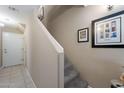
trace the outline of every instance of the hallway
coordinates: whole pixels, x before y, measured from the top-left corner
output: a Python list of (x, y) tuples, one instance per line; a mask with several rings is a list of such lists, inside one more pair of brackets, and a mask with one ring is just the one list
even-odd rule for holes
[(18, 65), (14, 66), (8, 67), (1, 69), (0, 70), (0, 88), (35, 88), (35, 87), (26, 69), (24, 66), (25, 65)]

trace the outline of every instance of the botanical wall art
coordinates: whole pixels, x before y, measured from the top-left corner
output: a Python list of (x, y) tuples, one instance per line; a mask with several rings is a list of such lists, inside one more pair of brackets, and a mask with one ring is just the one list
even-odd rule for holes
[(85, 29), (79, 29), (78, 32), (78, 40), (79, 44), (81, 42), (88, 42), (89, 38), (89, 29), (87, 28), (83, 28)]
[(92, 34), (92, 47), (97, 47), (101, 48), (99, 47), (103, 48), (101, 47), (110, 48), (123, 48), (124, 46), (124, 11), (122, 11), (102, 18), (92, 21), (92, 31), (93, 29)]

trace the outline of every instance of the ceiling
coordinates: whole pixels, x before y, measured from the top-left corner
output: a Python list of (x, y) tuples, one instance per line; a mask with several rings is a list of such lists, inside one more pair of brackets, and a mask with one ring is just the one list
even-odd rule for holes
[(25, 24), (26, 21), (32, 13), (34, 9), (39, 7), (39, 5), (0, 5), (0, 22), (1, 22), (7, 25), (13, 26), (17, 24), (18, 23)]
[(1, 9), (7, 11), (11, 11), (13, 10), (11, 10), (8, 8), (9, 6), (14, 8), (18, 11), (13, 11), (13, 12), (23, 13), (28, 14), (32, 12), (35, 8), (39, 7), (39, 5), (0, 5), (0, 11)]
[[(18, 10), (18, 12), (29, 14), (30, 13), (37, 7), (40, 7), (37, 5), (10, 5), (13, 7)], [(8, 6), (7, 5), (7, 7), (8, 7)]]

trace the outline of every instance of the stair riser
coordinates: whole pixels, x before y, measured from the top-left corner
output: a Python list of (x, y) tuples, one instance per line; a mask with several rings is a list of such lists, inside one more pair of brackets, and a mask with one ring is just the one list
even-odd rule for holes
[(65, 62), (64, 67), (64, 80), (65, 78), (64, 83), (64, 87), (67, 88), (83, 88), (88, 86), (88, 83), (84, 81), (83, 82), (80, 78), (80, 76), (79, 72), (76, 71), (72, 65), (73, 64), (71, 64), (67, 62)]
[(79, 74), (76, 74), (74, 77), (69, 79), (68, 81), (64, 82), (64, 85), (66, 85), (71, 82), (75, 79), (79, 77)]

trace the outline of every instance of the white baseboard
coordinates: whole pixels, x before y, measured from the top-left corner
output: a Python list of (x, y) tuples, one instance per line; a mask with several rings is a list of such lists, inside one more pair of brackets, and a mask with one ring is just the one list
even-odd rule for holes
[[(28, 75), (33, 83), (34, 87), (37, 88), (29, 72), (27, 68), (25, 68)], [(26, 67), (26, 66), (25, 65), (25, 67)]]

